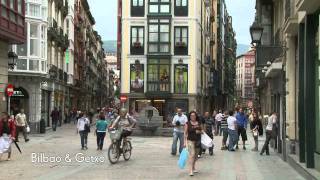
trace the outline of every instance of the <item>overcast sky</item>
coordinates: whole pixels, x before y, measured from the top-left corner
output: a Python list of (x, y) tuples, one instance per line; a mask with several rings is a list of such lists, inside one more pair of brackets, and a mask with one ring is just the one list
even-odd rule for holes
[[(88, 0), (90, 5), (90, 9), (96, 21), (96, 29), (101, 36), (103, 40), (116, 40), (117, 36), (117, 0)], [(226, 3), (229, 14), (233, 17), (233, 26), (235, 30), (237, 35), (236, 37), (238, 44), (250, 44), (251, 40), (249, 30), (249, 28), (252, 23), (254, 19), (255, 7), (255, 0), (226, 0)]]

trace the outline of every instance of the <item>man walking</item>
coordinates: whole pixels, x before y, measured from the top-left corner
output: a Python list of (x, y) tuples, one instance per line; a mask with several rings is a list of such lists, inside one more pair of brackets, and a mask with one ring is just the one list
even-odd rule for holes
[(177, 109), (177, 113), (174, 117), (172, 123), (173, 127), (174, 125), (173, 141), (171, 154), (174, 155), (176, 155), (177, 149), (177, 142), (179, 138), (179, 152), (180, 154), (183, 148), (184, 142), (184, 127), (188, 120), (187, 116), (183, 114), (181, 109)]
[(15, 118), (16, 120), (16, 136), (15, 138), (16, 142), (19, 142), (18, 137), (19, 139), (19, 132), (23, 131), (22, 132), (26, 143), (27, 142), (29, 141), (29, 140), (27, 136), (27, 130), (28, 124), (27, 120), (26, 115), (24, 112), (24, 109), (22, 109), (21, 108), (20, 113), (17, 114)]
[(216, 135), (220, 135), (220, 137), (222, 133), (221, 130), (221, 122), (223, 118), (222, 110), (219, 110), (219, 112), (216, 116), (215, 118), (216, 122)]
[(261, 151), (260, 155), (263, 155), (265, 151), (266, 153), (266, 155), (270, 155), (269, 149), (269, 145), (270, 141), (273, 137), (273, 133), (275, 126), (277, 122), (277, 117), (275, 112), (273, 112), (271, 116), (268, 119), (268, 123), (266, 127), (266, 139), (263, 147)]
[(228, 134), (228, 125), (227, 121), (228, 115), (228, 111), (225, 111), (224, 114), (224, 116), (221, 122), (221, 130), (223, 135), (222, 144), (221, 150), (227, 150), (228, 148), (226, 142), (227, 144)]
[[(207, 135), (212, 139), (213, 139), (213, 132), (214, 122), (212, 118), (210, 116), (209, 112), (205, 112), (203, 119), (204, 123), (205, 128), (204, 126), (204, 128), (206, 132)], [(209, 148), (209, 153), (211, 157), (213, 154), (213, 146)]]
[(51, 113), (52, 123), (52, 127), (53, 131), (56, 131), (57, 124), (59, 120), (59, 112), (56, 107), (55, 107), (53, 111)]
[[(243, 143), (243, 149), (246, 150), (245, 143), (246, 140), (247, 142), (247, 136), (246, 132), (247, 124), (247, 118), (243, 110), (243, 108), (240, 108), (238, 113), (237, 113), (236, 117), (238, 128), (238, 140), (240, 139), (240, 135), (241, 135)], [(236, 149), (238, 149), (238, 141), (237, 144)]]

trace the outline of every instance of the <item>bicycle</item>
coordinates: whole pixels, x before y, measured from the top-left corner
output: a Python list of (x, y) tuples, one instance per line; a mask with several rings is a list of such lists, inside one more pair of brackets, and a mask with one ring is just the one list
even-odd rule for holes
[(120, 148), (121, 142), (119, 142), (121, 135), (122, 131), (121, 130), (111, 129), (110, 131), (109, 129), (110, 138), (112, 143), (110, 145), (108, 149), (108, 157), (109, 161), (111, 164), (115, 164), (118, 162), (121, 155), (122, 154), (125, 161), (127, 161), (130, 159), (131, 155), (132, 147), (131, 142), (129, 138), (123, 138), (122, 147), (123, 148)]

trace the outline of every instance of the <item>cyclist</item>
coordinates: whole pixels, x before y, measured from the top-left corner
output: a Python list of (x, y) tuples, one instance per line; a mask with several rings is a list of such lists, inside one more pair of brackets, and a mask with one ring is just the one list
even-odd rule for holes
[(128, 112), (126, 108), (122, 108), (121, 110), (120, 108), (120, 114), (115, 120), (110, 128), (110, 129), (114, 129), (114, 128), (122, 130), (120, 138), (118, 142), (118, 147), (120, 148), (121, 143), (123, 138), (125, 138), (131, 135), (132, 133), (132, 129), (135, 125), (136, 124), (136, 120), (128, 114)]

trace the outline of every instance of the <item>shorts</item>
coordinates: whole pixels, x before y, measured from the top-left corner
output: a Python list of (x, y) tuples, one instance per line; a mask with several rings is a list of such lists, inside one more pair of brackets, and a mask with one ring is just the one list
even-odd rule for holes
[(188, 151), (191, 157), (192, 156), (196, 158), (200, 151), (200, 148), (196, 146), (196, 142), (194, 141), (192, 141), (188, 140), (187, 143), (188, 147)]
[(238, 130), (238, 136), (240, 136), (241, 134), (242, 141), (247, 141), (247, 137), (246, 130), (244, 127), (240, 127), (239, 125)]

